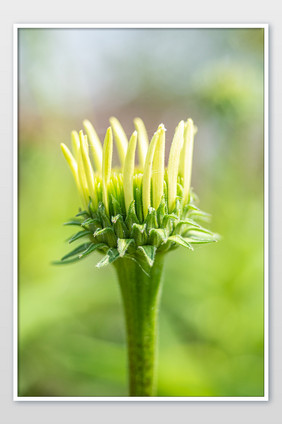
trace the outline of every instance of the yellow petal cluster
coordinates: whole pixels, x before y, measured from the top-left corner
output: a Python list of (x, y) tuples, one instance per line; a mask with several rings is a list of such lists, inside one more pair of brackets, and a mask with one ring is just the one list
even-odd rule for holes
[[(188, 201), (191, 182), (193, 146), (196, 129), (192, 120), (182, 121), (177, 125), (170, 149), (167, 168), (165, 166), (165, 128), (163, 124), (159, 125), (150, 142), (145, 125), (139, 117), (134, 120), (135, 129), (129, 141), (120, 123), (116, 118), (112, 117), (110, 121), (110, 126), (106, 132), (103, 146), (92, 124), (87, 119), (83, 123), (86, 134), (81, 130), (78, 134), (75, 130), (71, 133), (72, 140), (72, 153), (63, 142), (61, 147), (74, 178), (83, 205), (86, 209), (91, 198), (93, 208), (97, 210), (99, 200), (97, 195), (98, 187), (103, 190), (102, 199), (106, 210), (109, 215), (109, 188), (113, 182), (113, 178), (119, 173), (123, 180), (123, 193), (126, 212), (134, 199), (134, 180), (141, 182), (143, 216), (145, 218), (150, 207), (157, 209), (165, 193), (167, 197), (168, 212), (173, 212), (176, 203), (178, 176), (182, 177), (183, 183), (183, 190), (182, 201), (185, 205)], [(113, 139), (114, 139), (121, 165), (119, 170), (112, 169)], [(139, 163), (135, 167), (135, 158), (137, 146)], [(166, 185), (166, 193), (163, 191)]]

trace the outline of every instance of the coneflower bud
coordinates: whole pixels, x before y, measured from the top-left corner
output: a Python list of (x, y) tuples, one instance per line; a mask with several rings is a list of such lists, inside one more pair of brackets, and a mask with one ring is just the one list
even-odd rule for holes
[[(73, 131), (72, 136), (73, 154), (65, 145), (61, 144), (62, 151), (71, 169), (81, 200), (83, 208), (79, 213), (74, 223), (84, 228), (79, 232), (79, 239), (85, 236), (89, 241), (80, 246), (63, 258), (61, 263), (68, 263), (76, 261), (88, 255), (90, 251), (98, 250), (106, 255), (96, 266), (100, 267), (115, 261), (119, 258), (129, 256), (138, 261), (143, 254), (149, 267), (153, 265), (156, 251), (164, 252), (179, 246), (187, 247), (193, 251), (193, 244), (216, 242), (218, 237), (198, 224), (197, 219), (206, 216), (195, 206), (191, 183), (193, 147), (196, 130), (192, 120), (182, 121), (177, 125), (170, 149), (167, 167), (165, 165), (165, 127), (161, 123), (149, 143), (145, 125), (139, 117), (134, 120), (135, 130), (129, 140), (118, 120), (112, 116), (110, 122), (111, 126), (107, 129), (103, 146), (92, 124), (87, 119), (83, 122), (86, 133)], [(113, 139), (116, 145), (120, 161), (120, 168), (112, 167)], [(137, 144), (139, 164), (135, 167)], [(89, 147), (92, 158), (90, 160)]]

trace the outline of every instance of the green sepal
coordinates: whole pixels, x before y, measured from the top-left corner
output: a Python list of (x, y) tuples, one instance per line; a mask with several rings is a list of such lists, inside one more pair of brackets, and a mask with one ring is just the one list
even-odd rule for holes
[(178, 182), (177, 185), (177, 196), (182, 199), (183, 195), (183, 185), (179, 184)]
[[(194, 221), (190, 219), (186, 219), (178, 221), (176, 225), (173, 233), (175, 234), (179, 234), (181, 233), (181, 229), (183, 225), (184, 225), (196, 228), (201, 228), (201, 226)], [(184, 233), (185, 231), (187, 232), (189, 230), (185, 230)]]
[(189, 237), (183, 237), (187, 242), (197, 244), (203, 244), (217, 242), (221, 239), (220, 238), (217, 234), (207, 234), (202, 238), (198, 237), (194, 234)]
[(84, 226), (96, 223), (98, 225), (101, 227), (101, 221), (97, 218), (88, 218), (84, 220), (81, 224), (81, 226)]
[(94, 212), (92, 206), (91, 208), (92, 204), (92, 200), (90, 196), (89, 197), (88, 208), (88, 212), (90, 216), (91, 216), (93, 212)]
[(174, 214), (166, 214), (163, 219), (162, 228), (166, 230), (168, 234), (171, 234), (173, 232), (174, 228), (174, 221), (178, 221), (178, 217)]
[(104, 205), (103, 202), (100, 202), (98, 206), (98, 214), (101, 220), (103, 228), (110, 227), (111, 225), (111, 223), (110, 218), (109, 218)]
[(96, 265), (97, 268), (101, 268), (108, 265), (108, 264), (112, 263), (119, 258), (119, 253), (117, 249), (113, 248), (112, 248), (108, 250), (106, 254)]
[(132, 226), (131, 237), (134, 239), (137, 246), (143, 245), (147, 243), (147, 235), (145, 230), (145, 226), (143, 225), (138, 224), (134, 223)]
[(117, 216), (118, 215), (122, 215), (122, 209), (120, 204), (117, 200), (112, 194), (111, 197), (111, 202), (110, 206), (111, 206), (113, 211), (113, 215)]
[(206, 229), (200, 226), (196, 228), (192, 228), (188, 229), (185, 233), (186, 234), (192, 233), (192, 238), (195, 234), (196, 238), (200, 233), (200, 238), (202, 234), (209, 236), (211, 236), (213, 239), (215, 236), (215, 234), (209, 230)]
[(172, 213), (173, 214), (166, 214), (163, 219), (163, 222), (162, 227), (165, 228), (167, 226), (168, 222), (172, 220), (173, 221), (178, 220), (178, 219), (177, 215), (176, 215)]
[(112, 227), (106, 227), (108, 228), (99, 229), (94, 232), (94, 236), (97, 241), (100, 242), (105, 243), (110, 247), (116, 247), (117, 243), (117, 238)]
[(103, 243), (91, 243), (91, 245), (83, 252), (79, 255), (79, 258), (82, 258), (88, 255), (94, 251), (98, 249), (101, 249), (107, 247), (107, 245)]
[(129, 234), (129, 232), (126, 225), (125, 224), (122, 215), (119, 214), (113, 217), (112, 218), (112, 223), (115, 233), (118, 238), (128, 238)]
[(130, 231), (131, 231), (133, 224), (139, 224), (139, 221), (136, 215), (135, 208), (135, 201), (133, 200), (130, 205), (128, 211), (125, 221), (126, 224), (129, 230)]
[(125, 239), (119, 238), (118, 240), (117, 247), (120, 257), (123, 257), (127, 251), (129, 247), (133, 242), (134, 244), (134, 239)]
[(137, 188), (136, 186), (135, 191), (135, 206), (136, 214), (140, 223), (141, 222), (143, 221), (143, 215), (142, 198), (142, 193), (138, 186)]
[(168, 237), (168, 241), (170, 241), (179, 245), (191, 249), (189, 250), (193, 250), (193, 248), (190, 243), (186, 239), (179, 235), (175, 235)]
[(152, 229), (149, 234), (149, 238), (150, 244), (158, 248), (160, 246), (165, 243), (166, 243), (167, 239), (167, 234), (165, 230), (163, 229)]
[(175, 204), (175, 208), (172, 213), (178, 217), (178, 219), (180, 219), (182, 212), (182, 205), (181, 198), (177, 197), (176, 196)]
[(160, 204), (157, 210), (157, 216), (158, 226), (161, 227), (162, 227), (163, 220), (165, 215), (167, 215), (168, 211), (167, 207), (167, 203), (165, 199), (165, 196), (162, 196)]
[(92, 231), (88, 230), (83, 230), (79, 232), (74, 235), (68, 240), (69, 242), (70, 243), (74, 242), (74, 241), (79, 239), (85, 236), (92, 235), (93, 235)]
[(92, 243), (90, 242), (86, 243), (85, 243), (81, 245), (80, 245), (70, 252), (61, 258), (61, 261), (65, 261), (64, 260), (69, 258), (73, 256), (86, 250)]
[(156, 211), (154, 208), (150, 207), (149, 207), (147, 216), (145, 220), (146, 226), (147, 231), (150, 232), (150, 230), (154, 228), (154, 229), (158, 228), (157, 217)]
[(200, 219), (204, 221), (205, 222), (209, 222), (211, 218), (211, 215), (201, 210), (196, 206), (192, 204), (188, 204), (188, 205), (184, 207), (184, 213), (187, 214), (188, 212), (189, 217), (194, 217), (194, 216), (198, 219)]
[(149, 266), (152, 267), (154, 262), (155, 256), (157, 249), (155, 246), (149, 245), (142, 245), (144, 246), (139, 246), (138, 248), (143, 254)]
[(89, 216), (89, 213), (88, 212), (84, 210), (85, 211), (80, 211), (75, 215), (76, 217), (83, 216)]
[(67, 226), (81, 226), (81, 221), (75, 220), (71, 220), (66, 222), (62, 225)]
[(52, 264), (55, 265), (65, 265), (77, 262), (81, 260), (81, 259), (83, 259), (78, 256), (77, 256), (74, 258), (70, 259), (62, 261), (63, 260), (57, 261), (53, 261)]
[[(84, 249), (84, 251), (79, 255), (71, 259), (66, 259), (66, 260), (62, 258), (61, 261), (56, 261), (52, 263), (56, 265), (69, 264), (77, 262), (81, 260), (95, 250), (100, 249), (107, 247), (105, 244), (101, 243), (96, 244), (94, 243), (89, 243), (89, 244), (88, 248)], [(75, 254), (73, 250), (72, 252), (71, 252), (63, 258), (70, 257)], [(75, 253), (78, 253), (78, 249), (77, 247), (77, 252)]]
[(192, 187), (191, 187), (190, 191), (190, 195), (189, 200), (191, 203), (197, 203), (199, 202), (199, 198), (197, 194), (194, 191)]

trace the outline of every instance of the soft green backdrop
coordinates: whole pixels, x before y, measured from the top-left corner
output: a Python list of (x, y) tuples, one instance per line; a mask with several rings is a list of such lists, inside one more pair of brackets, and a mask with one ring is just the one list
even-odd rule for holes
[(133, 118), (138, 115), (145, 120), (150, 137), (162, 121), (167, 129), (167, 152), (176, 123), (191, 116), (199, 129), (195, 142), (192, 184), (200, 199), (199, 207), (212, 214), (211, 229), (223, 236), (219, 243), (198, 248), (192, 253), (180, 248), (167, 256), (160, 316), (158, 396), (263, 396), (264, 375), (263, 302), (263, 29), (167, 29), (89, 30), (21, 29), (19, 37), (19, 396), (127, 396), (125, 334), (120, 295), (113, 268), (96, 270), (97, 253), (80, 263), (62, 267), (52, 266), (51, 262), (63, 256), (69, 248), (64, 242), (72, 230), (61, 225), (78, 211), (79, 203), (74, 184), (59, 147), (60, 142), (70, 144), (70, 130), (82, 128), (82, 120), (88, 118), (93, 122), (102, 140), (108, 125), (108, 118), (113, 115), (119, 117), (129, 136), (133, 129)]

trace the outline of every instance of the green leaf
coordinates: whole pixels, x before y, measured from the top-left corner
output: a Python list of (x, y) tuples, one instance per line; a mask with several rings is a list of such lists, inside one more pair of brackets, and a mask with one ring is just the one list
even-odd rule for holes
[(87, 230), (83, 230), (79, 232), (74, 235), (69, 239), (69, 243), (73, 243), (72, 242), (81, 238), (88, 235), (93, 234), (92, 231)]
[(179, 235), (174, 235), (169, 237), (168, 236), (168, 241), (170, 241), (175, 243), (179, 245), (187, 248), (191, 250), (193, 250), (193, 248), (190, 243), (186, 239)]
[(81, 245), (80, 245), (70, 252), (61, 258), (61, 261), (63, 261), (68, 258), (73, 256), (86, 250), (92, 243), (90, 241), (89, 243), (85, 243)]
[(151, 268), (153, 265), (157, 248), (155, 246), (149, 245), (145, 245), (143, 246), (139, 246), (138, 249), (144, 254), (145, 258)]
[(118, 240), (118, 244), (117, 246), (120, 257), (123, 257), (131, 243), (134, 243), (134, 240), (132, 239), (123, 239), (119, 238)]
[(102, 260), (98, 262), (96, 266), (97, 268), (101, 268), (108, 265), (108, 264), (112, 263), (117, 259), (119, 258), (119, 253), (117, 249), (112, 248), (108, 250), (106, 254), (102, 259)]

